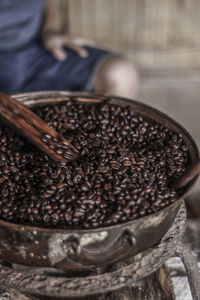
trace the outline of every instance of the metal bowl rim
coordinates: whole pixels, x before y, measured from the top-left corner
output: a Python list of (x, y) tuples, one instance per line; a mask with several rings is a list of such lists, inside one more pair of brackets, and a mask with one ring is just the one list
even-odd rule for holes
[[(181, 133), (184, 132), (191, 141), (194, 147), (193, 147), (196, 152), (198, 158), (200, 158), (200, 154), (196, 142), (187, 130), (183, 126), (173, 119), (166, 114), (151, 106), (138, 101), (122, 97), (112, 96), (107, 97), (103, 95), (85, 92), (61, 90), (62, 91), (48, 90), (44, 91), (30, 92), (25, 93), (13, 94), (12, 96), (26, 101), (29, 96), (33, 101), (36, 95), (35, 99), (42, 96), (45, 100), (45, 96), (51, 97), (53, 101), (53, 99), (59, 96), (70, 97), (80, 97), (91, 98), (106, 100), (119, 100), (124, 101), (128, 104), (134, 104), (140, 107), (145, 107), (153, 111), (169, 121), (173, 124), (180, 129)], [(199, 175), (190, 182), (186, 188), (185, 192), (174, 202), (160, 210), (154, 213), (141, 217), (136, 218), (138, 219), (131, 220), (124, 222), (111, 225), (88, 229), (80, 228), (62, 228), (40, 227), (34, 226), (14, 223), (8, 222), (0, 219), (0, 224), (9, 227), (14, 227), (15, 230), (25, 230), (41, 232), (45, 233), (51, 231), (51, 232), (64, 233), (74, 232), (78, 233), (90, 233), (116, 229), (120, 227), (127, 227), (130, 225), (132, 225), (140, 220), (145, 222), (146, 219), (152, 217), (157, 217), (159, 214), (164, 213), (175, 206), (181, 203), (183, 199), (190, 191), (198, 181)]]

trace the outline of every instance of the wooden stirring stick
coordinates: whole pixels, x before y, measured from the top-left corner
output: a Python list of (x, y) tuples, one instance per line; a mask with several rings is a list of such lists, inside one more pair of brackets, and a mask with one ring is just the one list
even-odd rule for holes
[(78, 152), (73, 145), (63, 138), (63, 136), (58, 133), (50, 127), (43, 121), (31, 111), (26, 107), (13, 98), (1, 92), (0, 93), (0, 118), (5, 121), (32, 143), (39, 149), (44, 153), (48, 155), (53, 160), (62, 162), (66, 162), (77, 159), (78, 155)]

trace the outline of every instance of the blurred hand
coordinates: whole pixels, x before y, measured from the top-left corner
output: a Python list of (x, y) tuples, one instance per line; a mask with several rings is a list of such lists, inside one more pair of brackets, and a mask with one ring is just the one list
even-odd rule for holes
[(44, 33), (42, 36), (43, 45), (56, 59), (61, 61), (66, 59), (67, 57), (67, 53), (64, 47), (68, 47), (69, 48), (75, 52), (80, 56), (84, 58), (85, 58), (89, 55), (88, 51), (82, 46), (87, 46), (85, 45), (91, 46), (95, 45), (95, 42), (89, 39), (85, 39), (85, 38), (71, 36), (57, 33), (53, 32), (55, 33)]

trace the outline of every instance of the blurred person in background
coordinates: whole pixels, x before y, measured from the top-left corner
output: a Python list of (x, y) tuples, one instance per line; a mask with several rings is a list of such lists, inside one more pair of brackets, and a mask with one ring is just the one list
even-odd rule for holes
[(77, 90), (92, 91), (98, 93), (116, 95), (131, 98), (135, 98), (137, 91), (137, 76), (135, 68), (130, 61), (118, 53), (110, 52), (96, 47), (92, 41), (83, 38), (62, 34), (60, 10), (60, 0), (0, 0), (0, 90), (7, 93), (26, 92), (40, 90)]

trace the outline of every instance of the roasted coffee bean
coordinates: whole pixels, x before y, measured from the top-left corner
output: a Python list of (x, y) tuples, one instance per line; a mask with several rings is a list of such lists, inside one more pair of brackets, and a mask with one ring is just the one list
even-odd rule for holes
[(0, 177), (0, 184), (4, 182), (6, 179), (5, 177)]
[(109, 167), (107, 166), (100, 166), (98, 169), (100, 173), (107, 173), (109, 171)]
[[(12, 222), (44, 227), (63, 228), (94, 228), (128, 221), (154, 213), (176, 201), (183, 191), (178, 192), (170, 187), (171, 182), (181, 176), (189, 165), (191, 161), (188, 148), (184, 143), (182, 135), (139, 115), (129, 107), (123, 107), (105, 102), (96, 104), (67, 101), (59, 104), (36, 107), (32, 110), (50, 126), (51, 126), (78, 149), (80, 156), (78, 160), (64, 164), (52, 161), (48, 156), (40, 152), (25, 140), (1, 122), (0, 127), (0, 218)], [(71, 157), (71, 152), (67, 145), (61, 145), (61, 141), (45, 134), (41, 139), (59, 154), (67, 158)]]
[(7, 197), (9, 193), (9, 190), (4, 188), (1, 190), (1, 194), (3, 197)]
[(126, 160), (123, 162), (123, 166), (128, 167), (132, 165), (132, 162), (128, 160)]
[(64, 184), (63, 183), (59, 183), (56, 185), (56, 189), (61, 190), (65, 189), (64, 188)]

